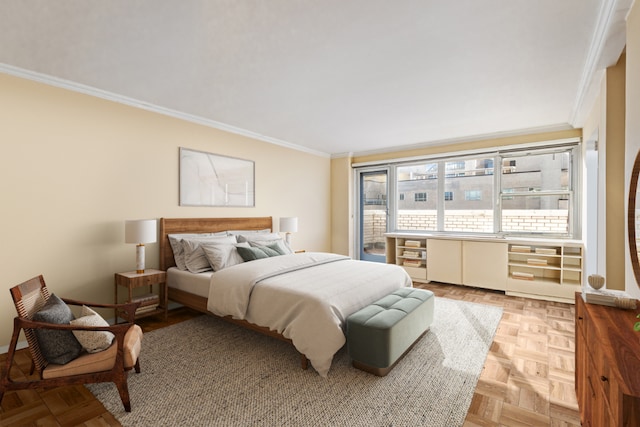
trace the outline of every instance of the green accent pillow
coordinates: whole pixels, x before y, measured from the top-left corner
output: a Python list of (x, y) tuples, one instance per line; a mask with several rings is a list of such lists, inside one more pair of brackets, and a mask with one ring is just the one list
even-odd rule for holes
[[(277, 242), (272, 244), (258, 247), (263, 248), (265, 247), (277, 252), (278, 255), (285, 255), (287, 254)], [(274, 256), (276, 255), (271, 255)]]
[(271, 247), (265, 246), (260, 246), (258, 247), (236, 247), (238, 252), (244, 261), (248, 261), (282, 255)]

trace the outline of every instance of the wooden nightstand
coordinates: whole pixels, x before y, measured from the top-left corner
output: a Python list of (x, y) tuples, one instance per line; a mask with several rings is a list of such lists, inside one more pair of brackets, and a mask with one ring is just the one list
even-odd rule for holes
[[(141, 305), (136, 313), (136, 319), (153, 315), (162, 314), (165, 321), (167, 320), (168, 302), (168, 297), (166, 277), (166, 272), (153, 269), (146, 269), (144, 273), (136, 273), (136, 271), (124, 272), (115, 274), (115, 303), (118, 303), (118, 287), (123, 286), (128, 289), (128, 296), (126, 302), (141, 300)], [(149, 286), (149, 294), (138, 296), (133, 296), (133, 289), (138, 287)], [(153, 285), (158, 285), (158, 294), (153, 294)], [(119, 314), (116, 313), (116, 320)]]

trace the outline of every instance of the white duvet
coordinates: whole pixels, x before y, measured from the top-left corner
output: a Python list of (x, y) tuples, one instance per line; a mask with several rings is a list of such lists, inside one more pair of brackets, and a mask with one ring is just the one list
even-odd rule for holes
[(292, 341), (297, 350), (308, 358), (311, 364), (322, 377), (327, 375), (334, 355), (346, 342), (343, 330), (346, 318), (353, 313), (399, 288), (412, 286), (411, 279), (402, 267), (395, 265), (354, 260), (337, 254), (311, 252), (273, 257), (240, 264), (212, 273), (208, 302), (208, 311), (220, 316), (232, 316), (276, 331)]

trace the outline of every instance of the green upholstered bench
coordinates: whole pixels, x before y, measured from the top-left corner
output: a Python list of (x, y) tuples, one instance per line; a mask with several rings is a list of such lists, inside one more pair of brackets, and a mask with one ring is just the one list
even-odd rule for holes
[(387, 375), (395, 365), (429, 329), (434, 317), (434, 293), (428, 290), (411, 288), (401, 288), (353, 314), (347, 318), (346, 331), (348, 352), (354, 367), (381, 376)]

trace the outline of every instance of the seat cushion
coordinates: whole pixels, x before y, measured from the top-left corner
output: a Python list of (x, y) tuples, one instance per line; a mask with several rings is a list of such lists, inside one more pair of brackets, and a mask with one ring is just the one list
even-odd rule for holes
[[(117, 340), (114, 340), (113, 344), (106, 350), (96, 353), (83, 353), (78, 357), (65, 365), (54, 364), (50, 364), (43, 370), (42, 377), (45, 379), (105, 371), (111, 370), (114, 365), (117, 352)], [(132, 325), (126, 333), (124, 341), (124, 360), (125, 368), (132, 368), (137, 361), (141, 350), (141, 343), (143, 335), (142, 330), (138, 325)]]

